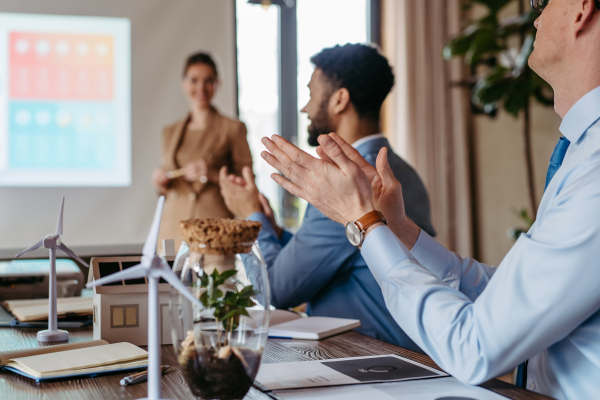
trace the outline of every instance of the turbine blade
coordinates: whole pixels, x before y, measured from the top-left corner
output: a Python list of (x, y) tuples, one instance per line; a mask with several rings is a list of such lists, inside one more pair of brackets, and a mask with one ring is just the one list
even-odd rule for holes
[(63, 233), (63, 217), (64, 205), (65, 199), (63, 195), (62, 199), (61, 206), (59, 214), (58, 223), (57, 221), (56, 235), (62, 235)]
[(156, 253), (157, 243), (161, 221), (164, 203), (165, 198), (164, 196), (160, 196), (151, 228), (143, 249), (143, 256), (153, 257)]
[(113, 274), (106, 277), (95, 280), (86, 284), (86, 287), (89, 288), (96, 286), (100, 286), (109, 283), (125, 280), (141, 278), (146, 276), (147, 270), (145, 267), (140, 264), (126, 269), (122, 271)]
[(58, 248), (66, 254), (72, 258), (78, 261), (85, 266), (89, 268), (89, 265), (80, 258), (70, 249), (63, 243), (61, 243)]
[(168, 265), (163, 261), (156, 269), (160, 276), (165, 280), (185, 297), (199, 307), (203, 307), (202, 303), (196, 298), (192, 294), (188, 289), (181, 281), (172, 271)]
[(35, 244), (24, 250), (15, 256), (15, 258), (18, 258), (23, 255), (27, 253), (37, 249), (43, 246), (43, 239), (41, 240)]

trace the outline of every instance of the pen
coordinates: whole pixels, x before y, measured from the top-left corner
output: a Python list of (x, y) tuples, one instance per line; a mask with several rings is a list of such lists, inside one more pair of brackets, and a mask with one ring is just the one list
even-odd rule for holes
[[(121, 386), (136, 384), (147, 380), (147, 371), (143, 371), (124, 378), (120, 381)], [(168, 370), (170, 366), (168, 365), (164, 365), (162, 366), (161, 367), (161, 374), (163, 374)]]

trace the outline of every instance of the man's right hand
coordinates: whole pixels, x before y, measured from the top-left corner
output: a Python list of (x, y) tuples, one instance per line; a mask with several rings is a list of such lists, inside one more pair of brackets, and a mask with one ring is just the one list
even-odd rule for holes
[[(384, 147), (379, 152), (376, 162), (376, 168), (369, 164), (360, 154), (357, 150), (335, 133), (330, 133), (329, 136), (338, 144), (349, 159), (356, 163), (370, 180), (373, 192), (373, 204), (376, 210), (382, 212), (388, 222), (388, 226), (403, 243), (408, 249), (412, 249), (418, 238), (421, 229), (408, 218), (406, 214), (401, 183), (395, 177), (388, 162), (388, 149)], [(320, 145), (317, 149), (318, 156), (327, 161), (330, 160)]]
[(168, 185), (170, 180), (167, 176), (165, 171), (159, 168), (158, 168), (153, 171), (151, 182), (152, 180), (152, 185), (158, 189), (159, 191), (164, 192), (166, 189)]

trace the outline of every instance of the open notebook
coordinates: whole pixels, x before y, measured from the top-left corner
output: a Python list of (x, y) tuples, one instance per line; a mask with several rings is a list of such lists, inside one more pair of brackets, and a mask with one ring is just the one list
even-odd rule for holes
[(11, 371), (38, 381), (69, 378), (84, 376), (95, 376), (100, 374), (137, 369), (147, 366), (147, 352), (131, 343), (122, 343), (108, 344), (104, 339), (86, 342), (72, 343), (61, 345), (19, 350), (0, 352), (0, 365), (2, 369)]

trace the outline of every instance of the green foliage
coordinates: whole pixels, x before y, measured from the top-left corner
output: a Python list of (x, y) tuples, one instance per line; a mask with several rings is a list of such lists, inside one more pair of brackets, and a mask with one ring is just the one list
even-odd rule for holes
[(234, 283), (232, 290), (228, 290), (222, 287), (228, 279), (233, 277), (238, 271), (232, 270), (225, 271), (221, 274), (215, 269), (212, 274), (203, 274), (200, 278), (200, 283), (201, 287), (206, 289), (199, 298), (204, 306), (210, 309), (214, 309), (214, 316), (217, 322), (221, 321), (226, 332), (233, 332), (239, 325), (240, 315), (249, 316), (246, 308), (253, 306), (257, 304), (250, 298), (257, 294), (252, 285), (246, 286), (240, 292)]
[[(553, 105), (553, 95), (551, 87), (528, 67), (528, 60), (533, 50), (536, 31), (533, 23), (539, 14), (532, 10), (520, 15), (500, 20), (499, 13), (502, 9), (515, 0), (463, 0), (463, 6), (469, 10), (475, 3), (485, 6), (489, 12), (482, 18), (473, 21), (457, 36), (451, 39), (443, 48), (443, 57), (447, 60), (453, 57), (462, 57), (465, 63), (471, 66), (475, 80), (472, 86), (472, 103), (478, 111), (493, 116), (499, 108), (503, 107), (507, 112), (515, 117), (528, 106), (530, 97), (545, 105)], [(524, 39), (519, 47), (515, 47), (513, 43), (520, 42), (521, 34)]]
[(514, 214), (526, 225), (523, 227), (512, 228), (507, 231), (507, 235), (510, 239), (517, 240), (522, 233), (527, 233), (534, 223), (534, 218), (529, 215), (529, 211), (525, 208), (520, 210), (513, 210), (513, 214)]

